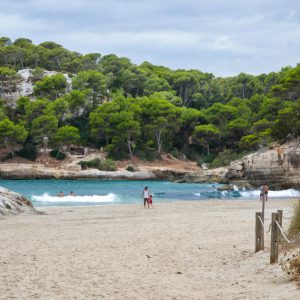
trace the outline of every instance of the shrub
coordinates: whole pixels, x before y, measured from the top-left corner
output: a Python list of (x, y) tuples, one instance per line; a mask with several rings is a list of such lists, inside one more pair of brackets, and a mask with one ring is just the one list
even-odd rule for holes
[(135, 170), (133, 166), (132, 165), (128, 165), (126, 169), (126, 170), (131, 172), (135, 172)]
[(65, 159), (66, 158), (66, 154), (64, 154), (64, 153), (57, 149), (53, 149), (50, 153), (50, 156), (56, 159), (61, 161)]
[[(284, 254), (284, 255), (280, 262), (281, 267), (283, 270), (291, 280), (300, 280), (300, 252), (295, 249), (294, 249), (289, 252)], [(300, 228), (300, 198), (294, 205), (294, 214), (292, 218), (288, 232), (288, 235), (290, 239), (295, 239), (299, 238)]]
[(81, 161), (77, 164), (81, 165), (81, 168), (84, 169), (93, 168), (98, 169), (100, 165), (101, 160), (98, 158), (93, 159), (88, 161)]
[(116, 171), (117, 169), (117, 167), (116, 162), (110, 159), (106, 159), (101, 161), (99, 166), (99, 170), (108, 171)]
[(139, 159), (147, 161), (152, 161), (154, 160), (161, 159), (160, 155), (159, 154), (156, 150), (152, 149), (144, 149), (146, 150), (141, 150), (136, 153), (136, 155)]
[(299, 236), (300, 230), (300, 198), (294, 205), (294, 214), (291, 221), (288, 233), (290, 238), (294, 238)]
[(4, 159), (4, 160), (13, 158), (16, 156), (17, 156), (33, 161), (35, 161), (37, 158), (38, 153), (37, 150), (36, 146), (34, 144), (26, 143), (23, 148), (20, 150), (13, 153), (9, 153)]
[(226, 166), (230, 164), (230, 162), (234, 161), (241, 158), (247, 154), (247, 152), (242, 152), (238, 153), (229, 151), (231, 150), (225, 149), (224, 151), (219, 153), (217, 157), (211, 162), (210, 167), (210, 168), (214, 168), (224, 166)]
[(117, 169), (117, 167), (116, 162), (110, 159), (101, 160), (98, 158), (93, 159), (88, 161), (81, 161), (78, 163), (81, 167), (84, 170), (90, 168), (92, 168), (104, 171), (116, 171)]

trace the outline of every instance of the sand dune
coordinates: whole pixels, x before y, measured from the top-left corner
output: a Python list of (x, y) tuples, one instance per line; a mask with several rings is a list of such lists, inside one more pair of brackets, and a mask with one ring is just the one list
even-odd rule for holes
[[(214, 201), (176, 202), (156, 205), (156, 209), (145, 209), (137, 205), (90, 207), (64, 207), (43, 209), (45, 215), (6, 217), (0, 219), (0, 299), (190, 299), (298, 299), (300, 294), (295, 283), (288, 281), (278, 265), (269, 265), (269, 251), (254, 253), (254, 212), (260, 209), (259, 201)], [(290, 201), (270, 201), (267, 205), (267, 216), (278, 209), (283, 209), (285, 215), (290, 215), (292, 208)], [(269, 235), (266, 239), (267, 248), (269, 247)]]

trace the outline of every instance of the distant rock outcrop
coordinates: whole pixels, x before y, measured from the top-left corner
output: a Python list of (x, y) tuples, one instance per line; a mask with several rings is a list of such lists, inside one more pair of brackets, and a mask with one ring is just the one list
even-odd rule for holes
[(23, 196), (19, 194), (2, 187), (0, 187), (0, 215), (17, 215), (23, 213), (33, 214), (38, 212), (33, 208), (33, 207), (31, 202)]
[[(18, 71), (18, 75), (20, 76), (20, 79), (17, 84), (16, 87), (15, 91), (8, 94), (4, 94), (2, 98), (8, 99), (15, 100), (22, 96), (33, 98), (33, 88), (34, 84), (32, 79), (33, 77), (33, 69), (22, 69)], [(66, 85), (66, 90), (69, 91), (72, 89), (72, 81), (68, 74), (63, 74), (63, 75), (66, 79), (67, 87)], [(43, 73), (43, 77), (46, 76), (52, 76), (60, 73), (55, 71), (50, 71), (44, 70)]]
[(296, 187), (294, 188), (299, 188), (300, 180), (300, 146), (299, 141), (295, 141), (279, 146), (275, 146), (268, 150), (254, 153), (246, 156), (239, 160), (231, 162), (226, 177), (231, 181), (236, 181), (245, 180), (254, 186), (258, 186), (265, 183), (276, 189)]
[(43, 164), (0, 164), (0, 178), (9, 179), (75, 179), (116, 179), (139, 180), (156, 179), (154, 172), (141, 171), (133, 172), (128, 171), (124, 170), (120, 171), (102, 171), (94, 169), (81, 170), (81, 167), (77, 165), (67, 165), (60, 168), (52, 168), (48, 167)]

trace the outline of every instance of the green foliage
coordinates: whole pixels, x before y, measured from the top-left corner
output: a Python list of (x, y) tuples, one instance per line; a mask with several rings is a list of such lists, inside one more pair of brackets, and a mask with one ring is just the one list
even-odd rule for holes
[(288, 231), (289, 237), (293, 239), (293, 238), (298, 237), (300, 230), (300, 200), (299, 200), (294, 203), (294, 213), (291, 221), (290, 226)]
[(290, 69), (284, 77), (280, 80), (279, 84), (272, 87), (271, 94), (282, 99), (292, 100), (293, 101), (299, 98), (300, 96), (300, 65), (299, 65), (295, 68)]
[(69, 110), (69, 106), (67, 101), (62, 97), (57, 99), (52, 102), (47, 103), (47, 105), (44, 111), (45, 114), (47, 115), (51, 115), (55, 116), (58, 120), (60, 122), (62, 122)]
[[(213, 74), (202, 72), (198, 70), (175, 70), (145, 62), (140, 65), (133, 64), (128, 58), (96, 53), (82, 54), (67, 50), (57, 43), (49, 41), (36, 45), (28, 38), (19, 38), (14, 41), (4, 36), (0, 41), (0, 121), (2, 125), (2, 139), (7, 147), (15, 148), (17, 144), (25, 143), (21, 133), (34, 143), (41, 144), (44, 136), (49, 137), (49, 146), (61, 147), (80, 142), (91, 147), (105, 147), (112, 158), (132, 158), (136, 155), (142, 159), (158, 159), (162, 151), (174, 151), (200, 162), (216, 160), (213, 165), (223, 164), (226, 160), (221, 153), (239, 153), (243, 150), (255, 150), (273, 141), (283, 141), (300, 136), (300, 66), (283, 68), (279, 71), (255, 76), (243, 73), (227, 78), (215, 78)], [(36, 99), (22, 97), (16, 102), (11, 100), (12, 93), (18, 92), (18, 85), (20, 78), (17, 71), (25, 68), (33, 69), (31, 80), (35, 84), (34, 91)], [(68, 73), (72, 80), (72, 91), (68, 85), (63, 73)], [(55, 71), (53, 76), (45, 76), (46, 70)]]
[(79, 129), (75, 127), (67, 125), (64, 126), (59, 128), (55, 134), (55, 136), (54, 138), (57, 144), (61, 146), (66, 145), (66, 146), (70, 146), (72, 144), (77, 144), (80, 138), (79, 131)]
[(36, 161), (38, 154), (37, 149), (35, 145), (31, 143), (25, 143), (24, 147), (20, 150), (15, 152), (15, 155), (19, 156), (23, 158), (25, 158), (32, 161)]
[(4, 96), (4, 94), (9, 94), (16, 91), (17, 81), (18, 83), (19, 77), (19, 76), (16, 71), (11, 69), (7, 67), (0, 67), (0, 98)]
[(207, 124), (209, 125), (199, 125), (195, 127), (193, 134), (193, 140), (200, 145), (206, 148), (208, 157), (210, 154), (210, 146), (217, 141), (220, 135), (220, 130), (215, 126), (211, 124)]
[(58, 149), (54, 149), (48, 154), (52, 157), (56, 159), (61, 161), (65, 159), (66, 158), (66, 154), (64, 153)]
[(126, 168), (127, 171), (131, 172), (135, 172), (135, 169), (132, 165), (128, 165)]
[(3, 146), (8, 147), (12, 147), (12, 151), (14, 151), (15, 146), (19, 143), (23, 143), (26, 139), (28, 135), (28, 133), (24, 126), (20, 125), (14, 123), (8, 119), (3, 119), (5, 120), (0, 121), (0, 144)]
[(211, 168), (215, 168), (223, 166), (228, 166), (230, 163), (231, 162), (241, 158), (242, 157), (248, 154), (244, 151), (239, 153), (231, 151), (232, 150), (226, 149), (223, 151), (218, 153), (218, 156), (210, 163), (209, 167)]
[(107, 93), (107, 84), (105, 76), (100, 72), (94, 70), (90, 70), (88, 71), (83, 71), (79, 72), (77, 76), (73, 78), (72, 84), (74, 89), (77, 90), (85, 92), (89, 95), (88, 96), (92, 104), (92, 108), (94, 109), (101, 103), (102, 103)]
[(104, 171), (116, 171), (117, 169), (117, 167), (116, 162), (110, 159), (101, 160), (98, 158), (93, 159), (88, 161), (81, 161), (78, 163), (81, 167), (84, 170), (90, 168), (98, 169)]
[(50, 100), (54, 100), (66, 93), (66, 78), (61, 74), (57, 74), (55, 75), (49, 76), (45, 76), (41, 81), (37, 81), (35, 84), (34, 91), (35, 96), (39, 98), (46, 98)]
[(58, 121), (56, 117), (54, 116), (50, 116), (44, 115), (46, 116), (41, 116), (34, 119), (32, 123), (31, 135), (35, 143), (42, 145), (44, 136), (45, 137), (47, 137), (50, 145), (53, 142), (55, 134), (57, 130), (58, 126)]

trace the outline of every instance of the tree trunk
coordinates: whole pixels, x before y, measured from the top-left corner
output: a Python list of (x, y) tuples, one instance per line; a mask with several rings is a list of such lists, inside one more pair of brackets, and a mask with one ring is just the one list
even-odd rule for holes
[(131, 142), (129, 134), (127, 138), (127, 143), (130, 156), (132, 163), (133, 161), (133, 156), (131, 146)]
[(210, 148), (208, 142), (206, 147), (207, 149), (207, 156), (211, 155), (210, 154)]
[(188, 100), (188, 92), (189, 86), (187, 85), (185, 89), (184, 100), (184, 106), (188, 107), (188, 103), (189, 105)]
[(161, 130), (158, 130), (156, 133), (156, 139), (158, 152), (159, 154), (161, 153), (162, 143), (161, 134)]

